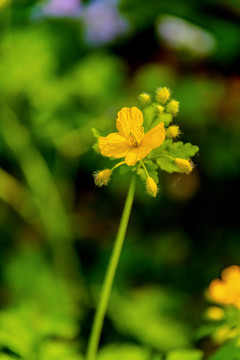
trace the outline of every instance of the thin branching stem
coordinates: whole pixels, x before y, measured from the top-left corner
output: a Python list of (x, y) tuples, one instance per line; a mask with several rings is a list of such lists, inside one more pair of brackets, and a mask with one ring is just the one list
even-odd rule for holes
[(100, 299), (95, 315), (91, 332), (88, 346), (87, 351), (87, 360), (96, 360), (96, 357), (101, 334), (105, 315), (109, 301), (110, 296), (115, 275), (119, 260), (125, 236), (130, 216), (135, 190), (135, 174), (134, 174), (131, 181), (122, 215), (120, 223), (115, 241), (114, 246), (104, 280), (100, 297)]

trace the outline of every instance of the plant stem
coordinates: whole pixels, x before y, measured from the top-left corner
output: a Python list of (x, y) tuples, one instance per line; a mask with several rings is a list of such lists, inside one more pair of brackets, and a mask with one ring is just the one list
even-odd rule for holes
[(95, 315), (88, 345), (87, 352), (87, 360), (96, 360), (96, 356), (102, 330), (104, 319), (108, 304), (115, 275), (119, 260), (128, 224), (132, 206), (134, 196), (135, 188), (135, 174), (134, 174), (131, 181), (122, 215), (115, 242), (114, 246), (109, 263), (102, 288), (100, 299)]
[(142, 160), (140, 161), (142, 165), (147, 177), (149, 177), (149, 174), (145, 165), (143, 161)]
[(111, 168), (111, 171), (115, 170), (116, 168), (124, 164), (126, 164), (125, 161), (123, 161), (117, 164)]

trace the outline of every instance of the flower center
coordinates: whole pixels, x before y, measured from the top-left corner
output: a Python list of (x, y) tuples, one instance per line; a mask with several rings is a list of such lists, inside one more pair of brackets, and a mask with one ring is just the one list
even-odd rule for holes
[(131, 145), (129, 146), (135, 147), (139, 146), (141, 142), (144, 135), (144, 128), (142, 127), (138, 129), (136, 130), (138, 131), (130, 131), (128, 135), (128, 143)]

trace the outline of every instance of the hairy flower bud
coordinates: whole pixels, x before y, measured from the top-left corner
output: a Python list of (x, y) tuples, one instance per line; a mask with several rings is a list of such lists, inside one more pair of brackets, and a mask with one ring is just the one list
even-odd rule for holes
[(174, 161), (177, 166), (182, 173), (189, 174), (191, 173), (192, 169), (191, 163), (187, 160), (185, 159), (177, 158), (175, 159), (174, 160)]
[(162, 114), (164, 111), (164, 107), (160, 105), (156, 105), (156, 107), (158, 114)]
[(94, 175), (94, 179), (95, 185), (99, 186), (100, 187), (105, 186), (109, 183), (112, 172), (110, 169), (106, 169), (95, 173)]
[(179, 134), (179, 126), (175, 125), (173, 125), (169, 127), (168, 128), (166, 131), (166, 138), (172, 139), (173, 138), (177, 137)]
[(167, 105), (166, 107), (166, 111), (174, 116), (179, 112), (179, 102), (175, 100), (171, 100)]
[(156, 100), (161, 104), (165, 104), (167, 100), (168, 100), (170, 96), (170, 92), (166, 87), (162, 87), (162, 88), (157, 89)]
[(147, 191), (150, 196), (156, 197), (157, 193), (158, 190), (157, 185), (153, 178), (148, 176), (146, 180), (146, 187)]
[(141, 93), (139, 96), (140, 101), (145, 105), (149, 104), (151, 100), (151, 98), (149, 94), (145, 93)]

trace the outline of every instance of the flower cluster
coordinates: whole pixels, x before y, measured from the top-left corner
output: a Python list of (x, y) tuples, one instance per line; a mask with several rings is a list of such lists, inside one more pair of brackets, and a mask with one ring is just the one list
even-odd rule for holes
[(173, 117), (177, 115), (179, 111), (179, 102), (170, 98), (170, 91), (165, 87), (157, 89), (154, 101), (149, 94), (143, 93), (139, 95), (141, 110), (137, 107), (130, 108), (126, 107), (122, 108), (118, 113), (116, 124), (117, 132), (113, 132), (106, 136), (97, 136), (98, 147), (100, 154), (112, 159), (121, 159), (123, 160), (112, 167), (95, 173), (95, 185), (100, 186), (107, 185), (114, 170), (118, 167), (124, 165), (130, 167), (138, 173), (145, 181), (146, 185), (146, 189), (149, 195), (156, 197), (158, 189), (158, 175), (157, 171), (158, 167), (162, 170), (170, 172), (178, 172), (188, 174), (192, 171), (193, 166), (189, 159), (198, 151), (198, 147), (190, 144), (185, 144), (176, 140), (179, 135), (179, 126), (175, 125), (171, 125)]
[(217, 303), (224, 305), (233, 305), (239, 309), (240, 309), (240, 266), (234, 265), (229, 267), (222, 271), (222, 279), (216, 279), (211, 282), (209, 288), (209, 292), (211, 299)]
[(232, 265), (223, 270), (221, 275), (221, 279), (214, 279), (210, 284), (207, 293), (208, 299), (217, 305), (211, 306), (207, 309), (205, 314), (208, 320), (216, 322), (216, 326), (212, 334), (213, 339), (216, 343), (221, 344), (227, 340), (234, 340), (234, 343), (240, 345), (240, 272), (240, 266)]

